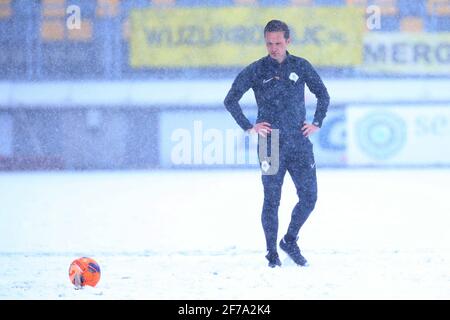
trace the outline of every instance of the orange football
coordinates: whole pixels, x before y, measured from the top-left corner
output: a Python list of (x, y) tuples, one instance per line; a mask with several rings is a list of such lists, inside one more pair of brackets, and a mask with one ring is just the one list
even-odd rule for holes
[(87, 285), (90, 286), (95, 287), (98, 282), (99, 282), (101, 273), (99, 265), (94, 259), (86, 257), (81, 257), (81, 258), (74, 260), (71, 264), (69, 268), (69, 277), (72, 283), (77, 287), (83, 287)]

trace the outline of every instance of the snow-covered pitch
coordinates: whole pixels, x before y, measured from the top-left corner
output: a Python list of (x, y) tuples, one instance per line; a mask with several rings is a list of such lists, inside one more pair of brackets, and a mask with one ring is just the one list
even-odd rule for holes
[[(332, 170), (318, 168), (319, 199), (316, 208), (302, 229), (299, 243), (310, 264), (307, 268), (296, 267), (280, 250), (283, 267), (274, 269), (268, 268), (265, 258), (265, 243), (260, 218), (263, 196), (259, 170), (79, 172), (32, 172), (0, 173), (0, 299), (450, 299), (450, 169), (410, 170)], [(68, 269), (71, 261), (81, 256), (93, 257), (101, 266), (102, 276), (97, 287), (75, 290), (68, 277)], [(292, 180), (286, 175), (279, 215), (280, 219), (279, 237), (283, 235), (289, 221), (291, 211), (297, 200)]]

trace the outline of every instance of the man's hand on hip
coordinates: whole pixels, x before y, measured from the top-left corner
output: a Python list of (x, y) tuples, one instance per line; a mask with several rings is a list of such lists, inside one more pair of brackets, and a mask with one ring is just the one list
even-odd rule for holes
[(301, 130), (302, 130), (304, 136), (308, 137), (320, 129), (320, 128), (312, 124), (304, 123), (304, 124)]
[(259, 122), (261, 123), (257, 123), (248, 131), (251, 133), (256, 133), (264, 137), (266, 137), (268, 133), (269, 133), (272, 131), (271, 126), (271, 124), (266, 122)]

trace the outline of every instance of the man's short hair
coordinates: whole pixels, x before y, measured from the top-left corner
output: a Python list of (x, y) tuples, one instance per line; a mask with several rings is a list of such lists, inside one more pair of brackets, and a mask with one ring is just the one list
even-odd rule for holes
[(264, 29), (264, 35), (265, 37), (266, 32), (284, 32), (284, 38), (287, 39), (290, 37), (290, 33), (288, 25), (284, 22), (279, 20), (272, 20), (268, 22)]

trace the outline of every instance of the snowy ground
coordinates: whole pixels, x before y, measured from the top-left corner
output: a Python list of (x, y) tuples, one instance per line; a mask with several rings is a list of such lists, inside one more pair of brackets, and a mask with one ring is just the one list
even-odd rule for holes
[[(283, 268), (269, 269), (264, 258), (264, 240), (260, 219), (262, 188), (258, 171), (193, 171), (18, 173), (0, 173), (0, 299), (450, 299), (450, 170), (328, 170), (318, 168), (319, 200), (315, 210), (301, 232), (300, 245), (311, 266), (305, 268), (296, 267), (281, 253)], [(70, 261), (81, 256), (90, 256), (98, 261), (102, 270), (102, 277), (97, 287), (75, 291), (67, 276)], [(280, 235), (285, 231), (296, 196), (292, 181), (286, 176), (280, 211)]]

